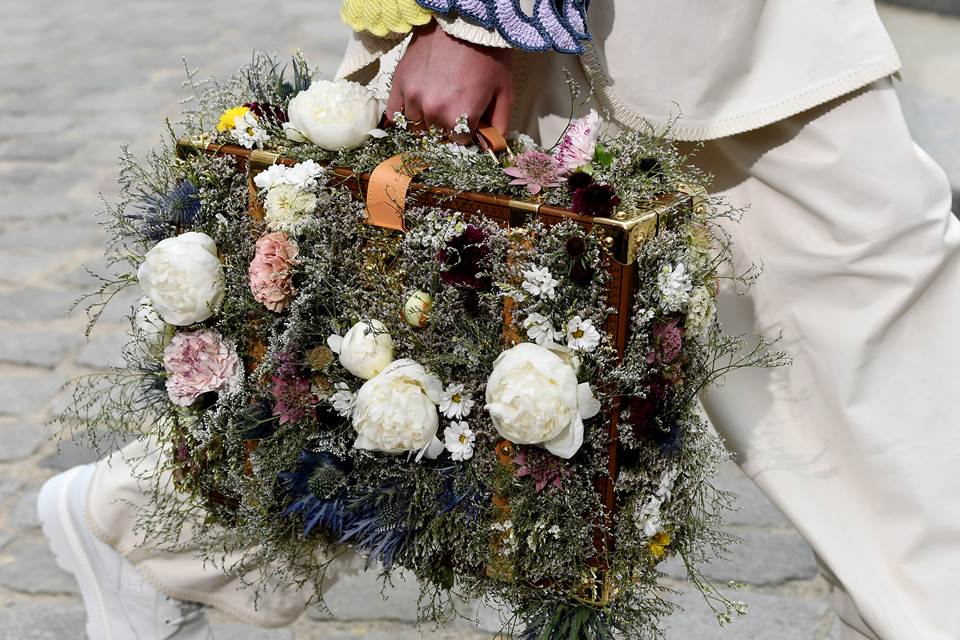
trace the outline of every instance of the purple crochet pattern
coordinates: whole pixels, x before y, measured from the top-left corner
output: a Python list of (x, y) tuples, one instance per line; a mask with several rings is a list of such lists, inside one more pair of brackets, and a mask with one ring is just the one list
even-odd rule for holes
[(562, 53), (579, 54), (583, 52), (582, 41), (591, 39), (587, 30), (585, 15), (590, 0), (536, 0), (532, 15), (525, 14), (516, 0), (416, 0), (423, 8), (445, 15), (456, 13), (462, 18), (488, 29), (496, 29), (501, 36), (514, 47), (529, 51), (555, 50)]

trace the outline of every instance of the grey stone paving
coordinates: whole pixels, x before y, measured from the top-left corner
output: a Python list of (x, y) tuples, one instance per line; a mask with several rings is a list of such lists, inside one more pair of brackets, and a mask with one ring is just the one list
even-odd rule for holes
[[(42, 423), (68, 405), (60, 385), (70, 377), (115, 362), (123, 340), (123, 313), (136, 297), (132, 294), (109, 310), (91, 341), (82, 340), (83, 313), (66, 314), (71, 303), (91, 285), (83, 265), (102, 269), (101, 233), (92, 215), (98, 206), (98, 192), (114, 197), (115, 158), (122, 143), (141, 154), (158, 141), (163, 117), (176, 114), (184, 56), (205, 75), (227, 75), (245, 61), (254, 47), (286, 53), (299, 47), (328, 73), (335, 67), (344, 39), (333, 0), (289, 0), (267, 3), (239, 0), (136, 2), (48, 0), (42, 9), (19, 0), (0, 0), (4, 37), (0, 42), (0, 631), (0, 640), (82, 640), (84, 615), (72, 579), (57, 568), (39, 532), (33, 504), (39, 485), (54, 472), (95, 459), (93, 453), (66, 442), (59, 452)], [(748, 543), (734, 564), (711, 564), (707, 572), (721, 580), (735, 578), (749, 585), (734, 596), (751, 604), (751, 614), (725, 630), (717, 626), (707, 606), (678, 579), (669, 579), (686, 611), (672, 619), (669, 640), (703, 639), (814, 640), (839, 637), (810, 549), (780, 514), (732, 464), (723, 470), (720, 484), (741, 494), (741, 510), (728, 517), (730, 527)], [(433, 632), (414, 628), (416, 589), (412, 582), (400, 582), (383, 602), (377, 581), (370, 575), (342, 580), (328, 595), (333, 618), (312, 612), (287, 630), (256, 630), (215, 614), (218, 637), (245, 640), (488, 638), (498, 627), (496, 612), (479, 612), (485, 631), (460, 627)], [(906, 10), (880, 6), (905, 59), (905, 77), (924, 88), (904, 91), (906, 110), (915, 134), (942, 163), (956, 162), (957, 131), (945, 141), (946, 126), (957, 127), (956, 77), (945, 83), (935, 69), (960, 65), (955, 44), (960, 38), (960, 21), (938, 20)], [(960, 166), (949, 165), (955, 186), (960, 185)]]

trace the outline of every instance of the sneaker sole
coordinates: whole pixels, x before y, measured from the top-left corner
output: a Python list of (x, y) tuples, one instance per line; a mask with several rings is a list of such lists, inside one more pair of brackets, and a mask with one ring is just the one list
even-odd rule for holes
[(74, 576), (78, 583), (87, 614), (86, 632), (91, 640), (114, 640), (107, 623), (107, 614), (103, 593), (80, 537), (71, 519), (69, 511), (69, 487), (79, 473), (84, 472), (84, 467), (75, 467), (48, 480), (42, 487), (37, 500), (37, 512), (45, 535), (57, 563), (61, 568)]

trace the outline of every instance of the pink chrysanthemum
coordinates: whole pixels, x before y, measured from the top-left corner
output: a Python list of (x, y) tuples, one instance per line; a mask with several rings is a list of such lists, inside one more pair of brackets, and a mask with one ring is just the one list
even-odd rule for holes
[(562, 184), (562, 167), (554, 157), (541, 151), (527, 151), (516, 156), (514, 166), (505, 168), (503, 172), (514, 178), (510, 185), (525, 185), (531, 194), (537, 194), (544, 188), (557, 187)]
[(202, 394), (219, 390), (230, 383), (240, 373), (240, 360), (236, 351), (233, 341), (223, 339), (219, 333), (211, 330), (177, 333), (164, 351), (164, 367), (168, 374), (166, 385), (169, 396), (173, 403), (179, 406), (189, 406)]
[(602, 120), (594, 109), (589, 114), (571, 123), (564, 135), (563, 139), (554, 153), (563, 173), (574, 173), (578, 168), (590, 163), (593, 158), (599, 137)]

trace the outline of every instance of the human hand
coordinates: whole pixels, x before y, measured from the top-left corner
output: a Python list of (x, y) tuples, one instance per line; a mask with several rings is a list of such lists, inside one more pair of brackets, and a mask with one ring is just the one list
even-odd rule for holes
[[(460, 116), (467, 113), (471, 134), (480, 121), (488, 122), (501, 131), (505, 131), (509, 128), (514, 99), (510, 61), (512, 55), (509, 49), (477, 46), (448, 35), (433, 22), (415, 30), (411, 43), (396, 69), (387, 106), (387, 119), (392, 122), (394, 114), (401, 111), (408, 122), (424, 122), (452, 132)], [(468, 141), (469, 135), (454, 136), (460, 142)]]

